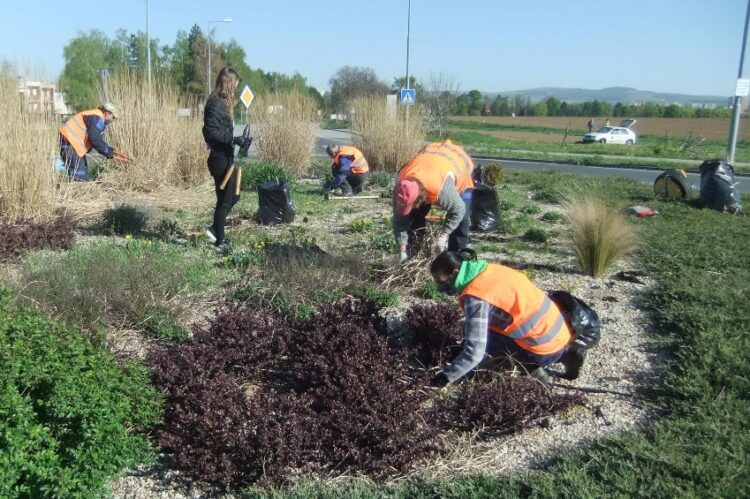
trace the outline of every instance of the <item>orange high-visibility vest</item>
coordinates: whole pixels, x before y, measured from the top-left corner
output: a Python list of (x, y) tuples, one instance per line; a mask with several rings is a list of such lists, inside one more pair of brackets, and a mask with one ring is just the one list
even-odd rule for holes
[(469, 295), (486, 302), (509, 313), (513, 319), (512, 324), (503, 330), (490, 323), (490, 329), (494, 332), (510, 337), (522, 348), (536, 355), (548, 355), (559, 351), (571, 341), (571, 332), (556, 304), (550, 300), (548, 296), (538, 288), (522, 273), (502, 265), (488, 264), (486, 268), (464, 287), (459, 298), (459, 303), (463, 309), (463, 297)]
[(86, 125), (84, 121), (84, 116), (96, 115), (104, 119), (104, 113), (98, 109), (93, 109), (80, 112), (69, 118), (59, 129), (61, 135), (63, 135), (73, 148), (79, 157), (83, 157), (91, 150), (92, 145), (88, 137)]
[(429, 144), (405, 165), (399, 173), (399, 180), (408, 179), (419, 181), (426, 193), (427, 203), (436, 204), (439, 193), (448, 175), (452, 175), (459, 194), (474, 187), (472, 176), (474, 164), (464, 149), (448, 140)]
[(352, 162), (351, 171), (356, 174), (362, 174), (369, 171), (369, 166), (363, 154), (359, 149), (349, 146), (340, 146), (339, 151), (334, 158), (334, 164), (340, 167), (340, 160), (341, 156), (348, 156), (353, 158)]

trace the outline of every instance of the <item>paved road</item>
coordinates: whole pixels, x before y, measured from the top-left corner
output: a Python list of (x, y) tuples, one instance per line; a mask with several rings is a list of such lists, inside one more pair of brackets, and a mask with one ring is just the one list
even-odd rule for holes
[[(652, 185), (655, 179), (661, 172), (656, 170), (647, 170), (630, 168), (595, 166), (574, 165), (572, 164), (503, 159), (502, 164), (508, 167), (529, 170), (540, 170), (544, 171), (551, 170), (589, 176), (595, 176), (599, 177), (606, 176), (628, 178)], [(351, 133), (344, 130), (329, 130), (321, 129), (318, 133), (318, 138), (315, 150), (316, 155), (325, 156), (325, 149), (327, 145), (332, 143), (345, 144), (351, 144)], [(750, 192), (750, 177), (737, 177), (738, 182), (737, 189), (744, 194)], [(697, 190), (700, 185), (700, 174), (688, 173), (688, 177)], [(475, 158), (478, 163), (497, 161), (497, 159), (483, 159), (479, 156)], [(237, 134), (242, 133), (242, 127), (238, 127)], [(251, 155), (255, 154), (254, 145), (251, 151)]]

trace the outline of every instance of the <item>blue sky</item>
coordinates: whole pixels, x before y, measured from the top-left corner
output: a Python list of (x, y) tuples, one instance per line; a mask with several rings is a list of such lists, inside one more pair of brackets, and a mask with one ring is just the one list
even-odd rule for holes
[[(731, 95), (737, 74), (746, 4), (745, 0), (412, 0), (410, 74), (424, 78), (441, 72), (453, 77), (463, 92), (472, 89), (490, 92), (547, 86), (594, 88), (626, 86), (647, 90), (696, 94)], [(343, 64), (372, 67), (386, 82), (405, 73), (407, 0), (350, 1), (334, 0), (278, 0), (271, 2), (230, 0), (149, 0), (150, 33), (162, 43), (173, 43), (178, 30), (188, 30), (195, 22), (205, 29), (206, 21), (231, 17), (234, 23), (217, 25), (215, 37), (219, 42), (234, 38), (246, 49), (249, 65), (269, 71), (300, 72), (313, 85), (326, 90), (330, 76)], [(62, 47), (78, 32), (98, 28), (112, 38), (119, 27), (132, 32), (146, 29), (146, 0), (58, 1), (27, 0), (18, 2), (4, 1), (0, 25), (0, 57), (54, 79), (63, 68)]]

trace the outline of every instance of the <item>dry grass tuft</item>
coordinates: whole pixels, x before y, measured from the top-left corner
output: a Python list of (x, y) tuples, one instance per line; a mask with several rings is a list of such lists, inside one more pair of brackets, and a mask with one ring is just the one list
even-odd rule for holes
[(27, 109), (23, 98), (19, 93), (17, 80), (14, 75), (0, 71), (0, 104), (3, 116), (0, 122), (0, 219), (11, 222), (24, 219), (43, 220), (52, 218), (58, 195), (56, 191), (57, 176), (52, 167), (52, 160), (58, 154), (56, 129), (58, 124), (53, 115)]
[(307, 172), (311, 165), (316, 139), (316, 131), (315, 104), (313, 100), (293, 91), (285, 93), (272, 93), (256, 99), (250, 109), (250, 118), (254, 126), (254, 142), (261, 160), (265, 162), (284, 166), (298, 176)]
[(421, 287), (426, 283), (432, 282), (432, 277), (429, 271), (430, 264), (439, 253), (436, 248), (436, 244), (440, 229), (433, 224), (428, 224), (418, 237), (416, 243), (410, 247), (410, 258), (403, 264), (395, 263), (378, 272), (384, 277), (379, 286), (383, 289), (389, 290), (412, 291)]
[(609, 208), (602, 199), (582, 196), (570, 198), (563, 203), (567, 218), (571, 226), (573, 247), (580, 268), (584, 273), (593, 277), (597, 277), (604, 273), (616, 262), (629, 254), (637, 248), (637, 236), (633, 228), (622, 214)]
[(382, 170), (396, 172), (414, 156), (417, 152), (423, 148), (423, 143), (427, 129), (427, 121), (423, 113), (416, 107), (412, 108), (407, 125), (404, 114), (405, 108), (398, 105), (395, 116), (389, 116), (385, 100), (381, 97), (369, 97), (354, 100), (352, 106), (356, 111), (351, 118), (351, 128), (355, 133), (353, 137), (354, 145), (362, 151), (371, 167)]
[(202, 122), (194, 108), (191, 117), (178, 117), (178, 109), (190, 106), (181, 99), (176, 88), (164, 82), (155, 82), (150, 96), (147, 81), (135, 73), (121, 72), (109, 79), (109, 98), (118, 108), (120, 116), (107, 130), (107, 139), (114, 148), (134, 158), (132, 162), (121, 164), (110, 162), (102, 175), (101, 180), (105, 186), (118, 190), (148, 192), (156, 191), (166, 186), (179, 187), (191, 187), (204, 181), (208, 175), (205, 163), (207, 153), (201, 132)]

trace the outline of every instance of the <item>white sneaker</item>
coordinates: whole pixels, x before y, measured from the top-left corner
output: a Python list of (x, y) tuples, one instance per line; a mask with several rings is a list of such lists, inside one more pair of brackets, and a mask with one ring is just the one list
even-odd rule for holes
[(216, 234), (215, 236), (214, 229), (211, 227), (207, 227), (209, 228), (206, 228), (205, 232), (208, 238), (211, 243), (216, 243), (217, 241)]

